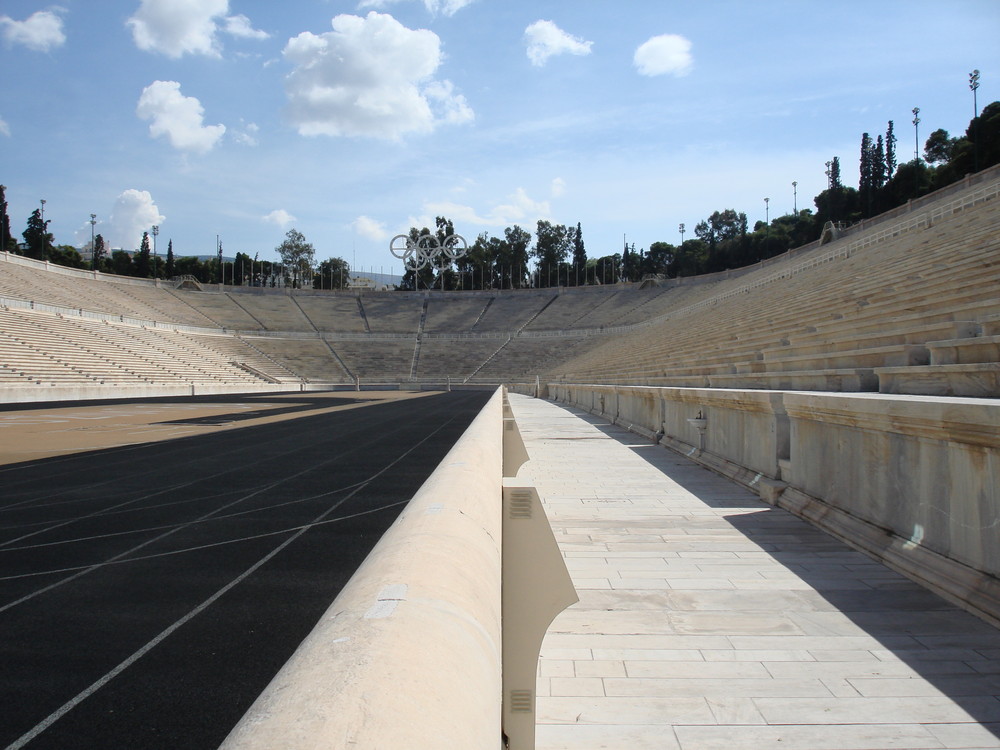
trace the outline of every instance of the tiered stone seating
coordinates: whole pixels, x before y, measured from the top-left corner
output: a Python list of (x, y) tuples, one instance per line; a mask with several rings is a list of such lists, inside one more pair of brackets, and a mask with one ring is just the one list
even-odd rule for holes
[(360, 298), (371, 333), (402, 333), (414, 335), (418, 332), (424, 301), (421, 296), (410, 293), (392, 293), (380, 295), (367, 295)]
[(482, 315), (493, 296), (486, 293), (477, 293), (466, 296), (432, 296), (428, 298), (427, 313), (424, 326), (424, 332), (458, 333), (470, 331)]
[[(603, 321), (603, 306), (615, 297), (620, 292), (613, 287), (590, 287), (571, 291), (563, 290), (532, 320), (523, 329), (527, 331), (545, 331), (564, 330), (585, 327), (578, 322), (589, 314), (598, 323), (597, 328)], [(634, 297), (641, 293), (631, 289), (627, 292), (620, 293), (627, 297)]]
[(378, 379), (388, 383), (408, 379), (410, 375), (416, 341), (414, 337), (402, 339), (371, 339), (331, 340), (330, 343), (350, 371), (363, 379)]
[[(731, 297), (708, 301), (754, 280), (754, 275), (691, 288), (662, 322), (612, 338), (556, 371), (565, 379), (744, 388), (766, 387), (833, 390), (878, 390), (883, 377), (897, 381), (889, 390), (901, 393), (899, 379), (905, 372), (924, 373), (920, 368), (967, 364), (980, 380), (1000, 358), (991, 335), (983, 335), (982, 321), (997, 313), (1000, 266), (996, 256), (1000, 214), (993, 203), (967, 209), (931, 227), (904, 233), (842, 258)], [(948, 390), (953, 396), (964, 392), (958, 381)], [(967, 395), (985, 395), (980, 385)], [(774, 274), (775, 266), (755, 273)], [(937, 370), (938, 381), (949, 371)]]
[(555, 297), (554, 293), (550, 291), (525, 291), (523, 292), (506, 292), (498, 293), (477, 324), (473, 327), (473, 331), (492, 332), (501, 331), (506, 332), (518, 330), (531, 320), (548, 303)]
[(180, 303), (187, 305), (199, 312), (211, 322), (205, 325), (239, 331), (260, 330), (264, 325), (236, 303), (229, 294), (217, 292), (201, 291), (170, 291)]
[(464, 339), (424, 338), (421, 345), (416, 377), (449, 377), (453, 379), (463, 379), (469, 376), (501, 346), (505, 343), (506, 338), (475, 338)]
[(254, 319), (260, 322), (265, 330), (278, 331), (311, 331), (313, 327), (300, 308), (291, 298), (289, 294), (281, 293), (266, 293), (260, 294), (244, 293), (230, 295), (231, 300), (240, 307)]
[(364, 320), (361, 316), (357, 297), (353, 295), (300, 295), (295, 298), (300, 307), (318, 331), (327, 332), (358, 332), (362, 333), (366, 331)]
[(243, 341), (269, 360), (299, 378), (308, 382), (333, 383), (349, 382), (347, 375), (339, 364), (329, 348), (321, 339), (294, 339), (263, 337), (243, 337)]
[(66, 318), (45, 312), (0, 309), (0, 327), (2, 331), (0, 354), (7, 369), (28, 381), (38, 383), (208, 383), (259, 384), (261, 380), (233, 364), (228, 358), (198, 341), (201, 337), (160, 329), (148, 329), (81, 318)]

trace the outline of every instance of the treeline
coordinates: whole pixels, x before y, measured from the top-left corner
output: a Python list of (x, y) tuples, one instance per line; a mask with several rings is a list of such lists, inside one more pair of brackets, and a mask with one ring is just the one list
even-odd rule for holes
[(160, 255), (153, 246), (149, 232), (143, 232), (139, 248), (132, 252), (116, 249), (110, 251), (102, 234), (95, 234), (90, 262), (86, 261), (77, 248), (71, 245), (57, 245), (40, 208), (33, 211), (22, 234), (23, 242), (18, 243), (11, 233), (4, 186), (0, 184), (0, 250), (72, 268), (92, 269), (111, 274), (141, 278), (171, 278), (190, 277), (201, 283), (259, 287), (306, 286), (318, 289), (336, 289), (350, 286), (350, 267), (343, 258), (330, 258), (315, 265), (315, 250), (300, 233), (293, 229), (288, 232), (284, 241), (275, 250), (282, 260), (278, 262), (263, 260), (238, 251), (233, 260), (224, 259), (220, 243), (215, 257), (175, 256), (172, 240), (168, 241), (166, 252)]
[[(637, 251), (634, 245), (589, 257), (585, 246), (582, 227), (538, 220), (533, 233), (517, 225), (505, 229), (500, 237), (485, 232), (474, 239), (461, 256), (454, 259), (440, 254), (418, 268), (407, 267), (399, 289), (504, 289), (602, 284), (640, 280), (649, 276), (667, 277), (690, 276), (741, 267), (775, 256), (819, 238), (827, 222), (848, 226), (958, 181), (966, 175), (1000, 163), (1000, 102), (993, 102), (971, 121), (963, 136), (953, 137), (943, 129), (934, 130), (924, 143), (923, 156), (897, 165), (895, 126), (890, 120), (884, 134), (862, 134), (857, 189), (843, 185), (839, 156), (826, 163), (827, 188), (813, 199), (815, 210), (805, 209), (749, 225), (746, 214), (733, 209), (717, 211), (694, 226), (692, 238), (684, 240), (684, 224), (679, 226), (680, 244), (658, 241)], [(220, 247), (217, 258), (175, 257), (171, 241), (164, 256), (151, 252), (148, 232), (135, 252), (107, 251), (102, 235), (95, 235), (93, 268), (117, 274), (150, 278), (171, 278), (188, 275), (203, 283), (324, 288), (342, 288), (350, 285), (350, 266), (341, 258), (330, 258), (316, 265), (314, 247), (293, 228), (276, 250), (282, 262), (261, 261), (238, 252), (235, 261), (223, 261)], [(56, 244), (39, 208), (31, 213), (19, 244), (11, 233), (4, 187), (0, 184), (0, 249), (67, 266), (88, 267), (76, 247)], [(434, 228), (410, 228), (409, 239), (415, 244), (431, 234), (440, 248), (455, 232), (452, 220), (437, 216)]]
[[(944, 129), (932, 132), (925, 143), (923, 156), (898, 165), (893, 121), (889, 121), (884, 135), (861, 134), (858, 189), (843, 185), (839, 156), (826, 163), (827, 188), (813, 199), (815, 210), (807, 209), (758, 222), (750, 229), (746, 214), (732, 209), (719, 210), (695, 225), (692, 239), (683, 240), (684, 225), (680, 225), (681, 243), (652, 242), (647, 250), (626, 244), (621, 251), (588, 258), (580, 224), (568, 226), (538, 221), (534, 236), (519, 226), (506, 228), (500, 237), (484, 233), (475, 239), (464, 258), (405, 272), (401, 289), (498, 289), (616, 283), (620, 281), (638, 281), (648, 276), (670, 277), (699, 275), (745, 266), (783, 253), (818, 239), (827, 221), (844, 227), (891, 209), (962, 179), (965, 175), (1000, 163), (1000, 102), (992, 102), (971, 122), (964, 135), (952, 138)], [(441, 245), (454, 231), (452, 220), (437, 216), (435, 228), (410, 228), (410, 239), (416, 243), (422, 235), (434, 234)]]

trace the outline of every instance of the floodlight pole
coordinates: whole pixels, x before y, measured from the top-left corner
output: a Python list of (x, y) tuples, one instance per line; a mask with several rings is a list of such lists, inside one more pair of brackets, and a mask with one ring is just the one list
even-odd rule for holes
[(979, 169), (978, 162), (978, 154), (979, 150), (978, 135), (978, 113), (977, 92), (979, 85), (980, 71), (976, 68), (969, 76), (969, 87), (973, 94), (974, 102), (974, 116), (973, 125), (976, 131), (973, 133), (974, 141), (974, 168), (977, 173)]
[(151, 232), (153, 237), (153, 275), (154, 281), (157, 277), (157, 237), (159, 233), (159, 226), (154, 224), (151, 228)]
[(40, 211), (40, 215), (43, 233), (43, 247), (42, 260), (47, 260), (47, 229), (44, 217), (44, 210), (46, 202), (46, 199), (40, 199), (41, 208)]
[(793, 191), (793, 213), (798, 217), (797, 204), (797, 181), (792, 181)]
[(915, 153), (914, 151), (915, 160), (919, 160), (919, 129), (918, 127), (920, 122), (919, 113), (919, 107), (913, 107), (912, 113), (914, 116), (912, 122), (915, 128)]
[(92, 242), (91, 246), (92, 256), (92, 269), (96, 271), (98, 266), (98, 260), (96, 253), (95, 227), (96, 223), (96, 214), (92, 213), (90, 215), (90, 222), (92, 229)]

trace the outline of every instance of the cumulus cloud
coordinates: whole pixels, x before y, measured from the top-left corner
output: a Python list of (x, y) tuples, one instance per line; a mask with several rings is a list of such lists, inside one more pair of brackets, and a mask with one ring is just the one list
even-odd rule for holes
[(149, 132), (153, 138), (166, 136), (173, 147), (182, 151), (200, 154), (210, 151), (226, 131), (225, 125), (203, 125), (204, 111), (198, 98), (182, 96), (179, 83), (174, 81), (155, 81), (143, 90), (135, 112), (142, 120), (150, 120)]
[(226, 18), (224, 28), (225, 32), (235, 37), (262, 40), (271, 37), (267, 32), (253, 28), (250, 19), (244, 15), (240, 14)]
[(665, 34), (650, 38), (636, 49), (633, 62), (639, 73), (646, 76), (655, 76), (669, 74), (679, 78), (689, 73), (693, 66), (693, 58), (691, 54), (692, 43), (684, 37), (672, 34)]
[(244, 123), (241, 119), (241, 129), (233, 133), (233, 137), (236, 142), (242, 145), (254, 147), (260, 144), (257, 137), (260, 128), (254, 123)]
[(550, 57), (561, 54), (586, 55), (590, 54), (593, 42), (584, 40), (569, 34), (561, 29), (552, 21), (544, 20), (538, 20), (528, 26), (525, 30), (524, 35), (527, 46), (527, 55), (532, 64), (536, 66), (543, 66)]
[(0, 116), (0, 134), (7, 137), (11, 137), (11, 131), (9, 126), (7, 122)]
[(138, 249), (143, 231), (149, 231), (152, 226), (162, 224), (165, 219), (160, 213), (149, 192), (131, 189), (122, 192), (116, 200), (110, 218), (110, 231), (105, 239), (109, 241), (111, 247), (119, 247), (127, 251)]
[(470, 121), (474, 115), (465, 98), (456, 92), (450, 81), (433, 79), (441, 61), (440, 39), (432, 31), (408, 29), (391, 16), (372, 11), (365, 17), (338, 15), (332, 19), (333, 31), (318, 35), (307, 31), (289, 40), (282, 54), (295, 67), (285, 80), (290, 119), (301, 135), (364, 136), (396, 140), (408, 133), (429, 133), (440, 123), (456, 124)]
[[(484, 215), (478, 213), (473, 207), (449, 201), (424, 203), (423, 210), (430, 216), (446, 216), (453, 220), (456, 225), (467, 224), (482, 226), (506, 227), (515, 224), (530, 225), (541, 219), (549, 219), (551, 215), (551, 208), (548, 201), (537, 201), (531, 198), (523, 188), (519, 187), (509, 196), (505, 202), (494, 206)], [(433, 220), (420, 224), (414, 226), (433, 226)]]
[(126, 22), (132, 33), (136, 46), (143, 51), (157, 52), (176, 59), (186, 54), (198, 54), (218, 58), (221, 53), (221, 44), (217, 34), (221, 31), (240, 38), (263, 39), (270, 37), (267, 33), (253, 28), (249, 19), (243, 15), (228, 16), (229, 0), (142, 0), (140, 7)]
[(362, 215), (356, 218), (352, 223), (352, 227), (357, 234), (368, 239), (376, 241), (381, 241), (389, 238), (389, 233), (384, 224), (368, 216)]
[(283, 209), (277, 209), (272, 211), (268, 214), (262, 217), (263, 221), (274, 224), (282, 228), (295, 222), (298, 219)]
[(550, 190), (552, 197), (560, 197), (565, 193), (566, 183), (561, 177), (557, 177), (552, 180)]
[[(473, 0), (423, 0), (423, 3), (428, 11), (435, 15), (439, 14), (450, 17), (460, 10), (473, 2)], [(383, 8), (403, 1), (405, 0), (363, 0), (358, 4), (358, 9), (369, 8)]]
[(17, 45), (22, 45), (36, 51), (47, 52), (64, 44), (66, 39), (63, 29), (63, 22), (57, 12), (62, 10), (57, 8), (52, 11), (47, 10), (35, 12), (24, 21), (17, 21), (5, 15), (0, 17), (3, 37), (8, 44)]

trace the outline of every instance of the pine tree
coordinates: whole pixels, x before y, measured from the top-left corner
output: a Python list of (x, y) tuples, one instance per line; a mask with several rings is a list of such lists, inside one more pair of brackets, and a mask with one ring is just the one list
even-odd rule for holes
[(165, 273), (167, 278), (173, 278), (176, 272), (174, 255), (172, 247), (172, 239), (168, 241)]
[(139, 251), (134, 259), (135, 275), (142, 278), (150, 277), (151, 273), (151, 264), (150, 260), (151, 252), (148, 232), (143, 232)]
[(839, 157), (835, 156), (831, 163), (829, 180), (831, 189), (839, 189), (843, 187), (841, 179)]
[(587, 263), (587, 256), (582, 235), (581, 223), (578, 223), (572, 237), (573, 251), (573, 265), (575, 270), (574, 279), (582, 272), (585, 279), (585, 271)]
[(52, 237), (46, 233), (48, 221), (43, 223), (40, 209), (35, 209), (29, 217), (26, 228), (22, 235), (27, 246), (26, 256), (45, 261), (47, 248), (52, 245)]
[(102, 259), (106, 252), (105, 242), (103, 237), (101, 234), (97, 234), (94, 242), (92, 266), (94, 270), (100, 270), (102, 263)]
[(894, 124), (891, 119), (888, 124), (885, 141), (885, 155), (886, 177), (887, 180), (891, 179), (895, 173), (897, 165), (896, 152), (895, 147), (897, 140), (894, 134)]
[(874, 147), (869, 135), (866, 131), (862, 136), (860, 152), (859, 192), (861, 199), (861, 203), (865, 208), (865, 217), (871, 216), (873, 199), (874, 177)]
[(887, 170), (885, 152), (883, 139), (880, 134), (877, 138), (872, 160), (872, 186), (875, 191), (880, 190), (885, 184), (887, 177)]
[(9, 217), (7, 212), (8, 204), (5, 197), (5, 186), (0, 184), (0, 251), (12, 252), (16, 250), (16, 244), (11, 235)]

